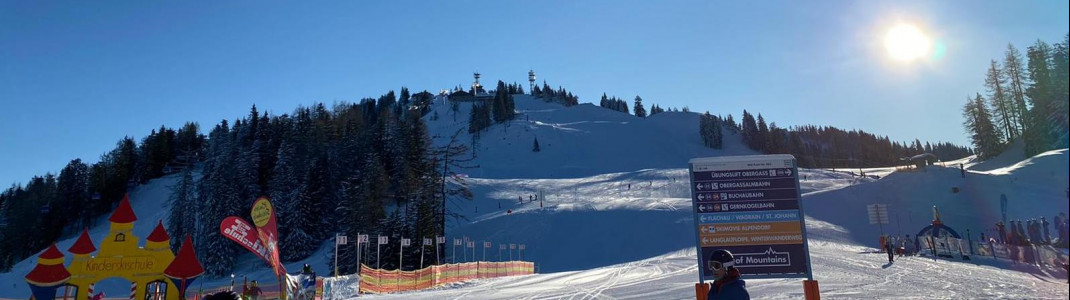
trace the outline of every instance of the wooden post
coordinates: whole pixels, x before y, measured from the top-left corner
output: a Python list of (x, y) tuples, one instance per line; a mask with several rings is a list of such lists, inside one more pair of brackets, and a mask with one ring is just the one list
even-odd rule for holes
[(699, 300), (707, 300), (707, 298), (709, 291), (710, 286), (706, 283), (696, 283), (695, 285), (696, 295), (696, 299)]
[(814, 280), (803, 280), (805, 300), (820, 300), (820, 295), (819, 290), (818, 281)]

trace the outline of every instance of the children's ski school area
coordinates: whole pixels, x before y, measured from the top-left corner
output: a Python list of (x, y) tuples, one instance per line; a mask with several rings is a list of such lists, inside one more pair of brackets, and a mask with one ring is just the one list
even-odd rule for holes
[[(883, 234), (879, 237), (878, 245), (882, 245), (878, 252), (889, 254), (889, 263), (897, 256), (926, 256), (965, 260), (986, 259), (1007, 260), (1015, 267), (1019, 264), (1037, 267), (1050, 273), (1067, 272), (1067, 233), (1068, 229), (1067, 216), (1061, 213), (1054, 217), (1057, 236), (1052, 234), (1046, 217), (1030, 220), (1023, 226), (1022, 221), (1016, 220), (1008, 221), (1009, 226), (1004, 225), (1004, 221), (996, 222), (993, 229), (981, 231), (976, 237), (968, 228), (964, 235), (941, 220), (938, 208), (933, 207), (934, 217), (931, 225), (924, 227), (915, 235), (896, 236)], [(870, 205), (870, 219), (872, 224), (888, 224), (881, 219), (887, 219), (885, 209), (881, 204)]]
[[(206, 287), (195, 283), (205, 272), (194, 251), (191, 237), (186, 236), (177, 254), (170, 250), (170, 237), (160, 221), (141, 247), (138, 237), (133, 234), (132, 229), (137, 218), (134, 214), (127, 196), (108, 220), (111, 224), (107, 235), (101, 241), (98, 249), (86, 228), (67, 252), (73, 257), (67, 265), (67, 256), (54, 244), (38, 256), (36, 265), (24, 278), (32, 293), (31, 300), (70, 300), (77, 299), (100, 300), (113, 299), (176, 300), (180, 299), (199, 300), (219, 292), (231, 292), (246, 300), (289, 299), (308, 300), (353, 298), (365, 293), (391, 293), (420, 290), (478, 279), (534, 274), (535, 263), (512, 259), (514, 251), (523, 251), (524, 245), (500, 244), (499, 250), (510, 250), (509, 261), (476, 261), (475, 242), (467, 239), (454, 239), (454, 244), (471, 250), (471, 261), (467, 262), (434, 265), (411, 271), (376, 269), (362, 263), (358, 274), (328, 277), (316, 277), (315, 273), (306, 263), (300, 274), (288, 274), (278, 259), (274, 211), (266, 197), (258, 199), (253, 208), (253, 225), (237, 217), (229, 217), (222, 222), (221, 231), (226, 237), (245, 247), (269, 265), (278, 280), (272, 283), (262, 284), (242, 278), (239, 287), (235, 285), (235, 276), (231, 275), (231, 285)], [(123, 278), (131, 282), (129, 295), (106, 295), (101, 292), (94, 293), (95, 282), (114, 277)], [(446, 237), (436, 237), (433, 242), (444, 245)], [(346, 237), (336, 237), (336, 246), (345, 243)], [(368, 235), (360, 235), (357, 242), (367, 243)], [(383, 244), (388, 241), (387, 237), (379, 237), (376, 242)], [(491, 242), (483, 242), (485, 260), (485, 248), (490, 248)], [(408, 247), (409, 239), (401, 239), (401, 244)], [(424, 244), (430, 244), (430, 239), (425, 239)], [(464, 250), (467, 261), (469, 250)]]

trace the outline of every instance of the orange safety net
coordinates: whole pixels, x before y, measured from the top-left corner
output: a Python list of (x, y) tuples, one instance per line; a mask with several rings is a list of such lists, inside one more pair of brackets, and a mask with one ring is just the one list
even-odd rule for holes
[(361, 272), (360, 293), (392, 293), (404, 291), (411, 291), (427, 289), (446, 284), (486, 278), (534, 274), (534, 262), (511, 261), (509, 262), (478, 262), (454, 264), (437, 265), (414, 271), (384, 270), (374, 269), (361, 264)]

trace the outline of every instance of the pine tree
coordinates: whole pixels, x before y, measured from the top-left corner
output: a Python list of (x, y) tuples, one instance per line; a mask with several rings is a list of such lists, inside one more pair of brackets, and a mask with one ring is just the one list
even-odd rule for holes
[(989, 100), (993, 109), (993, 115), (1000, 126), (1004, 138), (1009, 141), (1015, 139), (1018, 134), (1016, 126), (1017, 122), (1014, 118), (1013, 106), (1006, 92), (1006, 77), (996, 60), (991, 60), (990, 65), (985, 78), (985, 85), (989, 92)]
[(213, 129), (209, 135), (208, 146), (202, 177), (198, 185), (198, 217), (195, 236), (200, 238), (194, 239), (198, 253), (213, 253), (200, 259), (206, 273), (215, 276), (220, 276), (229, 272), (232, 268), (237, 252), (236, 245), (222, 236), (216, 224), (220, 224), (227, 216), (237, 215), (239, 205), (234, 203), (235, 199), (241, 200), (235, 184), (234, 176), (236, 169), (234, 162), (236, 158), (233, 137), (227, 122), (223, 121)]
[(57, 184), (58, 192), (58, 196), (62, 205), (58, 207), (63, 210), (61, 215), (71, 216), (66, 221), (70, 222), (74, 225), (73, 229), (77, 229), (89, 226), (89, 222), (93, 216), (89, 210), (90, 200), (88, 179), (89, 173), (89, 167), (79, 159), (74, 159), (68, 163), (60, 173)]
[(753, 149), (764, 153), (768, 153), (769, 147), (769, 140), (770, 132), (768, 127), (764, 119), (760, 113), (757, 118), (757, 123), (758, 129), (757, 134), (755, 138), (755, 146)]
[(1052, 55), (1053, 100), (1050, 105), (1050, 115), (1048, 123), (1051, 124), (1050, 135), (1053, 137), (1052, 148), (1058, 149), (1070, 147), (1070, 115), (1067, 114), (1070, 112), (1070, 49), (1070, 34), (1066, 34), (1062, 42), (1054, 45)]
[(537, 137), (534, 139), (534, 143), (532, 151), (535, 152), (540, 152), (541, 150)]
[(637, 95), (634, 100), (634, 108), (635, 116), (640, 117), (646, 117), (647, 115), (646, 109), (644, 107), (642, 103), (642, 99), (641, 97)]
[(748, 147), (754, 150), (759, 150), (757, 142), (760, 138), (758, 131), (758, 126), (753, 116), (748, 112), (744, 109), (742, 117), (741, 131), (744, 142), (748, 145)]
[(167, 221), (167, 231), (172, 237), (170, 247), (173, 252), (177, 252), (183, 239), (177, 237), (183, 237), (187, 235), (194, 235), (196, 227), (196, 215), (198, 211), (196, 206), (195, 183), (192, 177), (192, 168), (187, 168), (182, 173), (182, 177), (171, 189), (172, 193), (169, 199), (171, 207)]
[(964, 125), (971, 133), (971, 139), (979, 157), (983, 159), (993, 157), (999, 154), (1002, 150), (1002, 143), (996, 128), (992, 120), (984, 99), (979, 93), (974, 99), (968, 99), (963, 111)]
[(1017, 122), (1016, 126), (1021, 134), (1028, 131), (1026, 116), (1028, 112), (1025, 97), (1025, 74), (1021, 54), (1012, 44), (1008, 44), (1008, 49), (1007, 49), (1003, 65), (1004, 69), (1003, 72), (1006, 76), (1008, 80), (1008, 91), (1013, 109), (1014, 118)]
[(1051, 121), (1053, 116), (1057, 116), (1057, 112), (1053, 108), (1057, 106), (1055, 92), (1057, 79), (1053, 77), (1051, 62), (1052, 49), (1047, 43), (1038, 40), (1033, 46), (1028, 47), (1027, 52), (1028, 61), (1027, 66), (1030, 84), (1026, 89), (1025, 93), (1032, 104), (1032, 108), (1028, 116), (1031, 130), (1027, 134), (1025, 143), (1027, 155), (1034, 155), (1053, 148), (1058, 132)]

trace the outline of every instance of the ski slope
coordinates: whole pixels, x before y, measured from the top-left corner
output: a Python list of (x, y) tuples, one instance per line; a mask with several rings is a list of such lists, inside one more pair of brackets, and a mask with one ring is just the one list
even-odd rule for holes
[[(589, 103), (568, 107), (546, 102), (528, 95), (514, 95), (517, 115), (515, 120), (493, 126), (481, 133), (475, 148), (477, 169), (468, 170), (470, 176), (481, 178), (572, 178), (653, 168), (678, 168), (687, 164), (688, 159), (695, 157), (758, 154), (742, 144), (740, 135), (730, 130), (725, 130), (724, 149), (713, 149), (703, 146), (699, 132), (699, 115), (694, 113), (666, 112), (643, 118), (599, 107)], [(445, 145), (458, 129), (462, 132), (460, 142), (471, 146), (472, 135), (467, 134), (471, 102), (462, 102), (455, 113), (447, 103), (437, 104), (425, 119), (436, 146)], [(541, 152), (532, 152), (535, 138), (539, 141)]]
[[(398, 299), (427, 298), (438, 299), (692, 299), (698, 276), (689, 196), (685, 169), (667, 169), (608, 174), (574, 179), (472, 179), (474, 188), (482, 198), (471, 203), (470, 221), (456, 223), (452, 231), (497, 242), (527, 243), (529, 251), (524, 258), (535, 261), (542, 274), (483, 280), (425, 291), (390, 295), (373, 295), (369, 298)], [(928, 172), (886, 174), (887, 169), (867, 170), (867, 174), (891, 175), (878, 180), (827, 170), (801, 170), (803, 191), (814, 276), (826, 299), (878, 298), (883, 299), (1067, 299), (1066, 272), (1054, 274), (1034, 267), (1011, 266), (1009, 262), (974, 256), (972, 262), (906, 256), (889, 265), (885, 255), (872, 253), (880, 228), (867, 223), (864, 206), (877, 199), (889, 204), (891, 211), (917, 216), (884, 231), (894, 233), (897, 227), (912, 235), (931, 221), (931, 204), (938, 203), (945, 223), (964, 232), (966, 228), (985, 228), (996, 213), (981, 211), (999, 195), (976, 196), (997, 191), (1028, 198), (1009, 210), (1012, 217), (1038, 216), (1066, 210), (1067, 202), (1056, 193), (1062, 192), (1058, 185), (1039, 186), (1067, 179), (1066, 150), (1053, 151), (990, 173), (971, 173), (963, 180), (955, 168), (931, 167)], [(803, 296), (799, 279), (747, 280), (754, 299), (797, 299)], [(535, 203), (519, 204), (514, 194), (537, 192), (547, 190), (542, 209)], [(953, 195), (947, 186), (958, 185), (963, 191)], [(1033, 181), (1037, 186), (1021, 187), (1017, 181)], [(503, 201), (503, 210), (497, 210), (497, 201)], [(477, 214), (475, 206), (484, 207)]]
[[(477, 241), (526, 244), (524, 259), (534, 261), (540, 274), (482, 280), (397, 295), (367, 295), (367, 298), (401, 299), (685, 299), (694, 297), (694, 285), (698, 278), (694, 248), (694, 231), (686, 163), (692, 157), (752, 154), (732, 132), (726, 132), (724, 151), (702, 147), (697, 131), (697, 114), (663, 113), (644, 119), (583, 104), (568, 108), (517, 95), (518, 119), (483, 132), (477, 146), (476, 169), (465, 171), (476, 199), (449, 204), (451, 209), (466, 217), (447, 223), (449, 238), (467, 236)], [(1066, 275), (979, 257), (969, 262), (910, 256), (887, 265), (885, 256), (870, 253), (882, 229), (867, 222), (864, 206), (875, 202), (886, 203), (895, 220), (883, 228), (885, 233), (913, 235), (932, 219), (932, 205), (938, 205), (944, 222), (962, 233), (971, 228), (975, 235), (999, 219), (999, 194), (1007, 194), (1009, 219), (1049, 216), (1067, 211), (1068, 150), (1048, 152), (1025, 160), (986, 162), (985, 168), (970, 168), (963, 179), (955, 163), (929, 168), (927, 172), (893, 173), (894, 167), (861, 170), (880, 179), (855, 177), (856, 170), (800, 170), (814, 274), (826, 299), (878, 298), (883, 299), (1067, 299)], [(133, 232), (143, 239), (170, 208), (167, 201), (177, 177), (171, 175), (132, 189), (130, 202), (139, 219)], [(797, 299), (803, 296), (799, 279), (748, 280), (749, 291), (757, 299)], [(438, 119), (428, 121), (436, 143), (442, 145), (457, 129), (467, 131), (468, 104), (461, 104), (455, 122), (447, 105), (437, 105)], [(23, 278), (33, 267), (37, 257), (31, 257), (0, 276), (0, 298), (25, 299), (30, 294)], [(250, 254), (239, 257), (235, 275), (270, 283), (273, 277), (265, 264)], [(333, 245), (326, 240), (317, 252), (304, 260), (285, 264), (291, 271), (308, 262), (316, 270), (328, 270)], [(119, 298), (129, 292), (129, 281), (111, 278), (97, 284), (97, 290)], [(96, 221), (89, 234), (97, 244), (109, 228), (106, 216)], [(230, 285), (230, 278), (202, 278), (197, 281), (206, 288)], [(65, 251), (78, 236), (70, 235), (57, 243)], [(487, 251), (487, 260), (498, 260), (497, 246)], [(536, 135), (543, 151), (530, 151)], [(538, 194), (543, 202), (528, 202), (529, 196)], [(463, 133), (462, 142), (470, 145), (469, 134)]]

